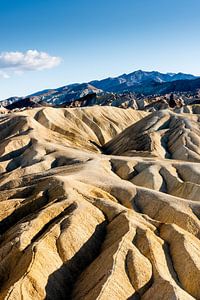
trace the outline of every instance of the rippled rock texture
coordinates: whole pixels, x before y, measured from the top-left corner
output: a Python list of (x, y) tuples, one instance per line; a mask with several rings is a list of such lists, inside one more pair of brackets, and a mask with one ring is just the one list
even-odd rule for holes
[(168, 110), (151, 113), (107, 107), (94, 107), (81, 109), (67, 109), (39, 108), (2, 116), (0, 120), (0, 299), (56, 299), (90, 300), (141, 299), (147, 300), (200, 299), (200, 157), (200, 115), (189, 113), (176, 113)]

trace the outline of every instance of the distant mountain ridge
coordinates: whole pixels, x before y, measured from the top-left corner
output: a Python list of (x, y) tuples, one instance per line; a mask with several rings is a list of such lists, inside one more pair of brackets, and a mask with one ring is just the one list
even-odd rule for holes
[(198, 89), (200, 89), (200, 78), (191, 74), (177, 73), (166, 73), (166, 74), (155, 71), (145, 71), (140, 70), (127, 74), (123, 74), (117, 77), (91, 81), (87, 83), (77, 83), (68, 85), (54, 89), (48, 89), (34, 93), (25, 97), (13, 97), (1, 102), (5, 106), (10, 105), (22, 99), (33, 99), (37, 103), (45, 103), (55, 105), (61, 105), (65, 103), (70, 103), (73, 101), (83, 98), (88, 95), (92, 94), (115, 93), (119, 94), (120, 93), (128, 92), (146, 95), (160, 95), (177, 91), (183, 92)]
[(112, 92), (121, 92), (121, 91), (133, 89), (139, 86), (149, 84), (153, 82), (161, 83), (168, 82), (172, 82), (178, 80), (192, 80), (198, 78), (195, 76), (190, 74), (178, 73), (168, 73), (164, 74), (156, 71), (151, 71), (151, 72), (139, 70), (128, 74), (124, 74), (114, 78), (109, 78), (98, 81), (99, 80), (93, 81), (91, 81), (90, 84), (96, 87), (105, 91)]

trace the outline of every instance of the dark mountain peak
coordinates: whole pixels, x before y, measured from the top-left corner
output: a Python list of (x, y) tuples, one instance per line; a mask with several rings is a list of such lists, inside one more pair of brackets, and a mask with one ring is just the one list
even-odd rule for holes
[[(192, 82), (199, 77), (189, 74), (185, 74), (181, 72), (177, 73), (163, 73), (156, 71), (144, 71), (140, 69), (127, 74), (125, 73), (117, 77), (110, 77), (100, 80), (96, 80), (88, 82), (71, 84), (55, 89), (48, 89), (38, 92), (26, 97), (29, 98), (34, 99), (37, 103), (41, 101), (44, 103), (59, 105), (63, 103), (70, 103), (76, 100), (81, 99), (90, 94), (114, 93), (117, 94), (128, 92), (146, 95), (162, 94), (175, 91), (189, 91), (200, 88), (198, 79), (194, 84)], [(6, 100), (1, 103), (6, 106), (19, 101), (24, 98), (13, 97)], [(27, 104), (22, 101), (20, 105)]]

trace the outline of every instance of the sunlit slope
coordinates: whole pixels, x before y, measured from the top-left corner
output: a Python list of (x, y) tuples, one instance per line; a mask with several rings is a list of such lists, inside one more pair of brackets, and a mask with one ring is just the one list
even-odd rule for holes
[(162, 111), (151, 114), (131, 109), (126, 110), (109, 107), (93, 107), (82, 109), (64, 109), (40, 108), (7, 115), (0, 117), (0, 299), (99, 299), (103, 300), (112, 299), (200, 299), (200, 224), (199, 220), (200, 212), (199, 114), (180, 114), (169, 111)]

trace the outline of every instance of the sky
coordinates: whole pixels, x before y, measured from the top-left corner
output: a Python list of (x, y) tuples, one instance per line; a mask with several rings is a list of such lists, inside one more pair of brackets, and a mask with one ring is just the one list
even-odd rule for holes
[(148, 71), (153, 70), (164, 72), (182, 72), (200, 75), (200, 0), (0, 0), (0, 100), (13, 96), (25, 96), (37, 91), (49, 88), (54, 88), (77, 82), (87, 82), (91, 80), (117, 76), (124, 73), (129, 73), (139, 69)]

